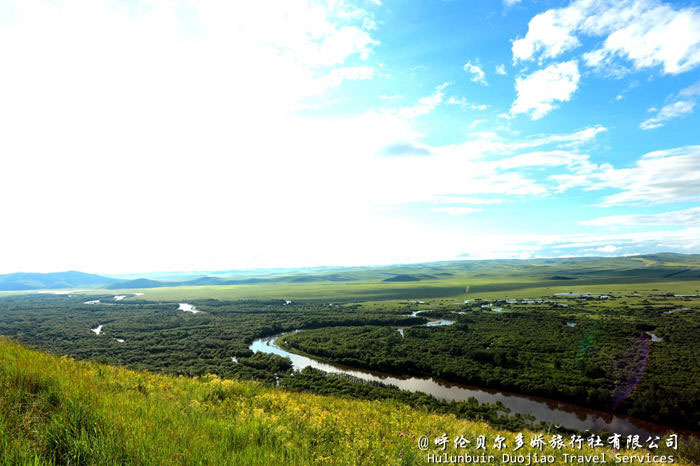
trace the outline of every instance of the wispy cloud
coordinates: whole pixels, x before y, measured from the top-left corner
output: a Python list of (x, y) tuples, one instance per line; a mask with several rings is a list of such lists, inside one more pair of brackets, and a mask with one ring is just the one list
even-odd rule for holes
[(478, 62), (473, 64), (471, 61), (467, 61), (467, 62), (464, 66), (464, 71), (470, 74), (470, 81), (483, 85), (488, 85), (488, 84), (485, 78), (485, 74), (481, 67), (479, 66)]
[(402, 95), (398, 94), (386, 95), (388, 94), (384, 94), (380, 96), (381, 99), (387, 101), (391, 101), (404, 99), (404, 97)]
[(488, 105), (471, 103), (464, 97), (457, 98), (451, 95), (446, 102), (447, 104), (452, 105), (457, 105), (463, 108), (467, 108), (469, 109), (482, 111), (488, 109), (489, 107)]
[(437, 196), (431, 200), (439, 204), (459, 204), (482, 205), (487, 205), (500, 204), (506, 202), (506, 200), (502, 198), (485, 198), (466, 196), (461, 196), (458, 195), (454, 196)]
[(697, 96), (700, 95), (700, 81), (683, 89), (674, 97), (672, 102), (665, 105), (659, 110), (651, 109), (649, 111), (657, 111), (657, 115), (644, 121), (640, 125), (641, 129), (646, 130), (658, 128), (662, 126), (669, 120), (689, 115), (693, 112), (697, 100)]
[(687, 209), (653, 214), (635, 214), (599, 217), (594, 219), (580, 222), (582, 225), (593, 226), (605, 226), (612, 227), (646, 225), (674, 225), (687, 226), (700, 224), (700, 207), (696, 207)]
[(685, 252), (698, 246), (698, 239), (700, 235), (700, 228), (691, 227), (669, 231), (655, 231), (609, 234), (592, 233), (586, 234), (509, 235), (471, 236), (468, 240), (478, 246), (463, 249), (461, 256), (476, 259), (495, 257), (522, 259), (545, 257), (615, 255), (636, 254), (640, 251), (654, 252), (667, 251)]
[(431, 149), (413, 142), (397, 142), (386, 147), (381, 150), (380, 155), (391, 157), (404, 156), (427, 156), (432, 155)]
[(451, 206), (449, 207), (442, 207), (434, 208), (433, 211), (441, 213), (446, 213), (450, 215), (464, 215), (482, 211), (482, 209), (470, 207), (460, 206)]
[(511, 149), (519, 149), (535, 147), (552, 144), (556, 144), (562, 147), (569, 147), (578, 146), (595, 140), (597, 136), (607, 131), (607, 128), (601, 125), (595, 125), (571, 133), (559, 134), (534, 135), (525, 139), (516, 141), (510, 144)]
[(401, 108), (397, 111), (397, 115), (402, 118), (411, 119), (430, 113), (434, 109), (443, 102), (444, 94), (444, 89), (449, 86), (449, 83), (443, 83), (435, 88), (434, 92), (430, 95), (419, 99), (414, 105)]
[(605, 196), (600, 206), (659, 204), (677, 202), (691, 202), (700, 200), (700, 146), (685, 146), (673, 149), (652, 152), (645, 154), (630, 168), (615, 168), (609, 164), (600, 165), (590, 164), (580, 173), (553, 175), (549, 177), (558, 183), (557, 191), (561, 192), (576, 187), (588, 190), (613, 189), (619, 192)]

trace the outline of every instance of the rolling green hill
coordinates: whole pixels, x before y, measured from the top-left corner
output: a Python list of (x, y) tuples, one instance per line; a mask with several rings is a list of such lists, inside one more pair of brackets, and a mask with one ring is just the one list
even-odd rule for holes
[(66, 271), (68, 272), (45, 273), (16, 273), (0, 275), (0, 291), (9, 291), (51, 289), (86, 288), (103, 288), (121, 281), (114, 278), (74, 271)]
[[(212, 287), (266, 285), (302, 285), (359, 283), (409, 284), (416, 281), (426, 288), (442, 288), (428, 293), (426, 297), (459, 295), (459, 289), (467, 285), (474, 286), (471, 292), (504, 291), (565, 283), (570, 286), (621, 283), (634, 283), (672, 280), (677, 281), (700, 280), (700, 255), (666, 253), (624, 257), (594, 257), (512, 260), (455, 261), (369, 267), (335, 267), (273, 271), (239, 271), (229, 274), (222, 272), (195, 278), (177, 279), (174, 273), (171, 280), (159, 280), (143, 277), (126, 280), (72, 271), (56, 273), (19, 273), (0, 275), (0, 291), (83, 288), (90, 289), (127, 290), (181, 287)], [(488, 283), (488, 288), (479, 288), (483, 283)]]

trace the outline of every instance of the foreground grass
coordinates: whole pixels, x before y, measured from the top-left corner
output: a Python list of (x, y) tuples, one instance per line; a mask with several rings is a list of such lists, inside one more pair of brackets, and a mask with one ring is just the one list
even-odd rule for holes
[[(251, 382), (224, 380), (211, 376), (196, 379), (158, 375), (52, 356), (32, 350), (0, 338), (0, 464), (291, 464), (425, 464), (426, 454), (417, 448), (416, 438), (426, 435), (433, 439), (445, 433), (452, 439), (461, 434), (472, 440), (472, 447), (462, 452), (476, 453), (473, 447), (476, 435), (485, 435), (490, 445), (498, 433), (512, 443), (514, 434), (496, 430), (485, 424), (458, 420), (452, 416), (433, 415), (395, 403), (357, 401), (280, 391)], [(612, 457), (613, 451), (601, 449), (594, 451), (584, 446), (582, 450), (566, 448), (555, 451), (546, 446), (542, 453), (561, 456), (565, 453), (580, 455), (605, 452)], [(685, 464), (681, 452), (666, 451), (675, 456), (677, 464)], [(498, 465), (502, 452), (489, 449), (496, 459)], [(524, 431), (526, 442), (533, 434)], [(446, 451), (455, 454), (451, 443)], [(664, 454), (660, 449), (653, 454)]]

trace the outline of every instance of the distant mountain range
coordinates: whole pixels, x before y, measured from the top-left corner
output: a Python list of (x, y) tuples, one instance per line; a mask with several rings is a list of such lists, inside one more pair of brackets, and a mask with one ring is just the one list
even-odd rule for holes
[(296, 283), (328, 281), (332, 282), (345, 281), (354, 281), (356, 278), (333, 274), (309, 275), (301, 274), (267, 277), (233, 278), (228, 279), (217, 277), (207, 276), (186, 280), (172, 280), (168, 281), (140, 278), (129, 280), (73, 271), (66, 272), (44, 273), (16, 273), (0, 275), (0, 291), (54, 290), (65, 289), (107, 289), (111, 290), (124, 289), (135, 289), (182, 286), (210, 286), (283, 282)]
[(114, 278), (74, 271), (69, 271), (65, 272), (45, 273), (15, 273), (0, 275), (0, 291), (13, 291), (43, 289), (93, 288), (104, 288), (118, 281)]
[(137, 289), (182, 286), (208, 286), (271, 283), (347, 282), (364, 280), (379, 282), (409, 282), (438, 280), (467, 275), (484, 279), (508, 276), (512, 278), (534, 274), (541, 275), (541, 279), (554, 281), (615, 280), (633, 276), (651, 281), (656, 280), (700, 280), (700, 255), (667, 253), (645, 255), (621, 257), (588, 257), (521, 260), (468, 260), (368, 267), (321, 267), (301, 269), (278, 269), (242, 271), (216, 272), (192, 278), (193, 273), (169, 273), (171, 280), (158, 280), (143, 277), (132, 279), (118, 278), (73, 271), (49, 273), (15, 273), (0, 275), (0, 291), (50, 290), (69, 289)]

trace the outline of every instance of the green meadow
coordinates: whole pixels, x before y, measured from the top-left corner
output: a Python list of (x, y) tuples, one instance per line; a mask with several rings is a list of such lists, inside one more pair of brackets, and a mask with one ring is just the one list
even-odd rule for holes
[[(155, 300), (206, 299), (210, 298), (223, 300), (284, 298), (311, 301), (393, 300), (450, 298), (454, 299), (544, 296), (566, 291), (601, 293), (643, 292), (648, 293), (663, 287), (672, 289), (679, 294), (700, 293), (700, 259), (696, 256), (687, 256), (675, 254), (660, 254), (635, 257), (605, 258), (542, 259), (529, 261), (466, 261), (369, 268), (342, 268), (313, 273), (301, 272), (296, 274), (267, 277), (262, 283), (208, 286), (181, 286), (150, 288), (126, 288), (108, 291), (128, 293), (143, 292), (143, 299)], [(91, 293), (101, 293), (105, 290), (95, 290)]]

